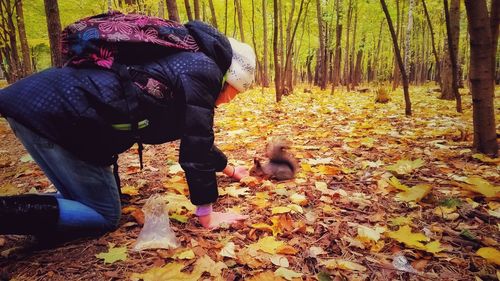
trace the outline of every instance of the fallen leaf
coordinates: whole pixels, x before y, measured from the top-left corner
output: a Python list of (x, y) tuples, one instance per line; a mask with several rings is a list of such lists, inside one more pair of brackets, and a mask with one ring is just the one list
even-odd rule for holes
[(289, 267), (289, 263), (288, 259), (284, 256), (280, 255), (273, 255), (270, 259), (273, 264), (281, 267), (285, 267), (285, 268)]
[(161, 267), (154, 267), (143, 273), (134, 273), (129, 277), (133, 281), (140, 281), (138, 280), (147, 281), (156, 281), (160, 280), (179, 281), (185, 281), (198, 280), (201, 276), (200, 272), (193, 272), (193, 274), (182, 272), (182, 270), (185, 266), (184, 264), (176, 262), (171, 262)]
[(409, 174), (414, 170), (423, 166), (424, 165), (424, 161), (420, 159), (417, 159), (412, 161), (410, 160), (400, 160), (396, 163), (392, 165), (387, 166), (386, 169), (390, 171), (392, 171), (398, 174), (399, 175), (404, 175)]
[(495, 248), (491, 247), (483, 247), (479, 249), (478, 249), (476, 253), (479, 256), (487, 260), (489, 263), (493, 263), (497, 265), (498, 266), (500, 266), (500, 251)]
[(285, 279), (290, 281), (294, 279), (292, 278), (298, 278), (302, 277), (302, 274), (293, 271), (285, 268), (284, 267), (280, 267), (273, 273), (277, 276), (284, 277)]
[(224, 257), (234, 258), (236, 257), (235, 250), (235, 244), (232, 242), (228, 242), (222, 249), (219, 254)]
[(420, 184), (413, 187), (406, 191), (398, 193), (395, 198), (396, 198), (396, 200), (408, 202), (413, 201), (418, 202), (422, 199), (431, 191), (432, 187), (432, 186), (424, 184)]
[(267, 237), (262, 238), (257, 242), (249, 245), (248, 247), (255, 250), (259, 250), (270, 254), (276, 254), (277, 249), (281, 247), (286, 244), (284, 242), (275, 240), (274, 236), (269, 236)]
[(366, 267), (363, 266), (357, 263), (345, 260), (339, 259), (329, 259), (331, 260), (322, 261), (322, 264), (328, 269), (336, 269), (351, 270), (363, 272), (367, 270)]
[(125, 247), (119, 247), (115, 248), (110, 243), (108, 250), (108, 252), (104, 252), (94, 255), (98, 258), (104, 260), (104, 263), (113, 263), (117, 261), (125, 261), (127, 258), (127, 248)]
[(130, 195), (131, 196), (138, 195), (139, 193), (138, 188), (130, 185), (126, 185), (122, 187), (121, 186), (121, 190), (122, 194)]
[(187, 250), (182, 252), (179, 252), (177, 253), (172, 256), (173, 259), (181, 259), (190, 260), (195, 258), (195, 255), (192, 249)]

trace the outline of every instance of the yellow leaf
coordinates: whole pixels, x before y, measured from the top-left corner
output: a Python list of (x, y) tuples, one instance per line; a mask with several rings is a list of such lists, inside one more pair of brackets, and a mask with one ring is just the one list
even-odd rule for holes
[(434, 214), (447, 220), (454, 220), (458, 218), (459, 216), (459, 214), (454, 212), (458, 209), (454, 206), (450, 208), (443, 206), (439, 206), (434, 209)]
[(277, 276), (284, 277), (285, 279), (290, 281), (294, 279), (292, 278), (298, 278), (302, 277), (302, 274), (293, 271), (285, 268), (283, 267), (281, 267), (277, 269), (274, 274)]
[(224, 257), (234, 258), (236, 257), (235, 250), (235, 246), (234, 242), (228, 242), (223, 248), (220, 252), (219, 254)]
[(500, 266), (500, 251), (495, 248), (489, 247), (481, 247), (476, 253), (477, 255), (485, 259), (490, 263), (493, 263), (499, 266)]
[(187, 183), (183, 182), (167, 182), (163, 183), (164, 187), (168, 189), (168, 190), (172, 190), (180, 194), (187, 195), (188, 193), (188, 187)]
[(172, 256), (173, 259), (183, 259), (190, 260), (195, 258), (195, 255), (192, 249), (189, 249), (189, 250), (177, 253)]
[(338, 175), (341, 171), (338, 167), (322, 165), (321, 165), (317, 167), (317, 168), (320, 173), (324, 175)]
[(412, 218), (410, 217), (405, 217), (399, 216), (401, 217), (396, 217), (390, 220), (390, 225), (395, 226), (407, 225), (411, 225), (412, 223)]
[(270, 254), (277, 254), (276, 250), (280, 247), (284, 245), (285, 245), (285, 243), (281, 241), (276, 241), (274, 237), (273, 236), (270, 236), (262, 238), (257, 242), (248, 246), (250, 248), (255, 250), (259, 250)]
[(182, 223), (187, 223), (187, 222), (189, 218), (187, 216), (176, 213), (174, 213), (169, 216), (170, 218)]
[(294, 204), (290, 204), (286, 206), (288, 207), (286, 208), (289, 208), (292, 212), (293, 213), (298, 213), (303, 214), (303, 212), (304, 212), (302, 207), (298, 205)]
[(413, 187), (406, 191), (397, 194), (395, 198), (396, 198), (396, 200), (408, 202), (413, 201), (418, 202), (423, 198), (431, 191), (432, 187), (429, 185), (424, 184), (420, 184)]
[(410, 189), (411, 188), (403, 184), (395, 177), (391, 177), (388, 182), (389, 182), (389, 184), (398, 189), (402, 191), (406, 191)]
[(473, 154), (472, 157), (486, 163), (500, 163), (500, 158), (491, 158), (483, 154), (477, 153), (478, 154)]
[(282, 255), (273, 255), (270, 259), (271, 262), (275, 265), (282, 267), (289, 267), (289, 263), (288, 258)]
[(238, 198), (240, 196), (245, 196), (248, 194), (249, 188), (243, 187), (245, 188), (240, 188), (235, 185), (231, 185), (227, 187), (225, 191), (226, 191), (228, 195)]
[(387, 165), (387, 170), (392, 171), (400, 175), (405, 175), (410, 173), (415, 169), (419, 168), (424, 165), (424, 161), (420, 159), (417, 159), (413, 161), (409, 160), (400, 160), (396, 162), (398, 163), (388, 166)]
[(174, 194), (168, 193), (164, 196), (168, 202), (167, 206), (170, 212), (182, 213), (184, 209), (190, 212), (194, 212), (196, 208), (185, 195), (179, 194)]
[(362, 225), (359, 225), (357, 230), (358, 234), (358, 239), (363, 242), (367, 242), (372, 241), (377, 242), (380, 238), (380, 234), (386, 231), (384, 230), (387, 230), (383, 227), (375, 227), (375, 229), (370, 228)]
[[(217, 262), (213, 261), (208, 255), (204, 255), (204, 256), (200, 258), (196, 261), (194, 265), (193, 274), (198, 274), (201, 276), (204, 272), (208, 272), (213, 277), (215, 277), (215, 280), (220, 280), (220, 281), (224, 280), (222, 277), (222, 271), (223, 269), (227, 269), (227, 265), (221, 261)], [(169, 280), (167, 279), (162, 279), (165, 280)], [(198, 280), (196, 279), (191, 279), (194, 280)]]
[(467, 183), (471, 185), (458, 184), (462, 187), (468, 190), (479, 193), (483, 195), (488, 198), (500, 198), (500, 186), (493, 185), (491, 184), (487, 181), (479, 177), (470, 177), (465, 180), (466, 184)]
[(272, 214), (279, 214), (288, 213), (292, 211), (291, 209), (287, 207), (280, 206), (278, 207), (273, 207), (271, 211), (272, 211)]
[(307, 205), (308, 201), (305, 195), (300, 194), (296, 193), (293, 193), (290, 197), (291, 202), (298, 205), (303, 206)]
[(130, 185), (126, 185), (122, 187), (121, 186), (121, 190), (122, 194), (126, 194), (132, 196), (137, 195), (139, 194), (138, 189), (139, 188)]
[(277, 249), (276, 248), (276, 253), (280, 254), (289, 255), (293, 255), (297, 254), (298, 251), (294, 248), (291, 246), (286, 244), (281, 246)]
[(169, 173), (172, 174), (176, 174), (182, 172), (183, 172), (183, 170), (181, 166), (179, 165), (181, 164), (174, 164), (169, 167)]
[(273, 273), (274, 272), (269, 271), (265, 271), (265, 272), (258, 273), (258, 274), (248, 279), (248, 281), (283, 281), (286, 280), (281, 277), (277, 276)]
[(406, 246), (418, 249), (425, 250), (425, 245), (420, 241), (427, 241), (431, 240), (422, 233), (413, 233), (408, 225), (405, 225), (401, 227), (396, 231), (392, 231), (386, 232), (387, 236), (394, 239), (399, 242), (404, 243)]
[(345, 260), (339, 259), (330, 259), (332, 260), (327, 260), (322, 262), (323, 266), (324, 264), (327, 269), (336, 269), (351, 270), (363, 272), (367, 270), (364, 266), (360, 265), (360, 264)]
[(176, 262), (172, 262), (160, 267), (154, 267), (146, 272), (142, 273), (133, 273), (130, 277), (132, 281), (140, 281), (138, 280), (149, 281), (167, 280), (171, 281), (188, 281), (197, 280), (201, 277), (201, 273), (195, 272), (191, 274), (180, 271), (186, 266), (184, 264)]
[(445, 249), (441, 247), (441, 245), (439, 241), (434, 241), (425, 245), (425, 251), (435, 254), (434, 253), (442, 252), (441, 251), (445, 250)]

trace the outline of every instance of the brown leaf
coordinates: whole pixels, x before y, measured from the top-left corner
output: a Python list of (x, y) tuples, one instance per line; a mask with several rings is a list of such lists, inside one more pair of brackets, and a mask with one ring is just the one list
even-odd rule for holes
[(429, 260), (425, 259), (417, 259), (419, 260), (415, 260), (410, 264), (418, 271), (423, 271), (428, 263), (429, 263)]
[(131, 216), (134, 217), (134, 218), (139, 225), (144, 225), (144, 224), (145, 219), (143, 211), (141, 209), (137, 209), (131, 212)]

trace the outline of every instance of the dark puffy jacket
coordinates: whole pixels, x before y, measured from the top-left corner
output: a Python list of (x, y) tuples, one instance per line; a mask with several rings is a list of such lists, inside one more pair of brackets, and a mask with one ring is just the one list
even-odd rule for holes
[(135, 67), (164, 84), (168, 89), (162, 93), (164, 97), (159, 103), (136, 96), (124, 96), (124, 83), (115, 71), (92, 68), (78, 68), (66, 67), (49, 69), (28, 77), (0, 91), (0, 113), (4, 116), (11, 117), (41, 135), (64, 147), (83, 160), (100, 165), (109, 164), (113, 155), (123, 152), (132, 146), (137, 140), (131, 130), (117, 130), (112, 127), (114, 113), (126, 112), (131, 103), (138, 105), (143, 117), (149, 121), (149, 125), (137, 131), (143, 143), (156, 144), (181, 139), (179, 161), (186, 173), (192, 204), (199, 205), (215, 202), (218, 196), (215, 172), (220, 171), (226, 166), (227, 160), (223, 153), (214, 146), (213, 122), (215, 102), (221, 89), (223, 75), (230, 66), (232, 53), (229, 41), (216, 30), (200, 22), (191, 22), (186, 25), (200, 47), (200, 52), (176, 52)]

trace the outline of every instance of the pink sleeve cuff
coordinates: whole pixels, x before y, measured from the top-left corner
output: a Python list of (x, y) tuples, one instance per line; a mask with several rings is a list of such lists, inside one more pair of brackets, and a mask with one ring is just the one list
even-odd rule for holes
[(212, 204), (208, 204), (204, 205), (198, 205), (195, 212), (195, 215), (199, 217), (200, 216), (204, 216), (208, 215), (212, 213)]

